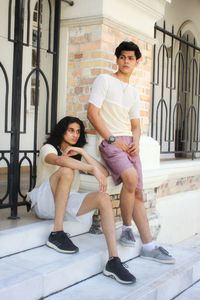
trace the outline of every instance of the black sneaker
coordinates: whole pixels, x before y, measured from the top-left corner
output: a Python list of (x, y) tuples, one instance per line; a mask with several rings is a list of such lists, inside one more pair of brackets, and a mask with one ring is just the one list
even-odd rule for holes
[(79, 248), (73, 244), (73, 243), (69, 238), (67, 234), (63, 231), (57, 231), (55, 232), (51, 232), (51, 233), (46, 244), (47, 244), (47, 246), (54, 249), (59, 252), (64, 253), (75, 253), (79, 251)]
[(119, 257), (113, 257), (111, 258), (110, 258), (105, 267), (103, 271), (103, 273), (106, 277), (107, 276), (111, 277), (115, 279), (119, 282), (125, 284), (131, 284), (136, 282), (136, 278), (128, 271), (122, 263)]

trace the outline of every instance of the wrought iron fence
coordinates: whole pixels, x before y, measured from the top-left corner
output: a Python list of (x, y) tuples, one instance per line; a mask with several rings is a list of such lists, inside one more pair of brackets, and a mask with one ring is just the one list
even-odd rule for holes
[(199, 60), (200, 48), (196, 45), (196, 41), (191, 30), (182, 34), (181, 29), (176, 35), (173, 25), (171, 31), (168, 31), (164, 21), (163, 27), (155, 25), (154, 36), (157, 42), (154, 47), (153, 70), (153, 75), (151, 129), (151, 136), (157, 140), (160, 144), (161, 154), (171, 154), (171, 157), (194, 158), (199, 156), (200, 150), (200, 72), (200, 64)]
[[(3, 36), (0, 37), (3, 42), (0, 47), (0, 63), (1, 89), (0, 100), (4, 113), (0, 121), (0, 139), (2, 142), (0, 148), (0, 208), (11, 208), (11, 218), (17, 218), (17, 207), (25, 204), (26, 193), (34, 187), (36, 179), (36, 160), (38, 152), (38, 139), (43, 138), (56, 123), (57, 112), (58, 74), (59, 40), (61, 0), (41, 0), (35, 1), (34, 12), (31, 8), (33, 3), (31, 0), (8, 0), (8, 8), (7, 27)], [(43, 31), (43, 22), (46, 20), (48, 30)], [(1, 11), (1, 18), (5, 18), (5, 12)], [(66, 1), (71, 6), (73, 1)], [(46, 31), (46, 39), (44, 37)]]

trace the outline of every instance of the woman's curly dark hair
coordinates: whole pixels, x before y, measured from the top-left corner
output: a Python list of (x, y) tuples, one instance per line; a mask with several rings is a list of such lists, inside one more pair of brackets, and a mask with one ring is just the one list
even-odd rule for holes
[(63, 118), (57, 123), (44, 144), (50, 144), (52, 145), (59, 150), (59, 148), (63, 140), (64, 135), (70, 124), (75, 123), (79, 124), (80, 128), (80, 136), (76, 144), (72, 146), (78, 147), (82, 147), (87, 143), (86, 140), (85, 127), (83, 123), (79, 118), (70, 116), (67, 116)]

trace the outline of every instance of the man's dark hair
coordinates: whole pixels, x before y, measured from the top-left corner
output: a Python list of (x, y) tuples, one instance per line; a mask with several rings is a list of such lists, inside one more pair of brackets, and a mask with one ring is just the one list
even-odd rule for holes
[(115, 50), (115, 54), (117, 58), (119, 58), (123, 50), (124, 51), (134, 51), (135, 53), (136, 59), (139, 59), (142, 55), (138, 46), (134, 43), (130, 41), (125, 41), (121, 42)]
[(63, 118), (57, 123), (44, 144), (50, 144), (54, 146), (58, 151), (59, 155), (61, 155), (59, 148), (63, 140), (64, 135), (70, 124), (75, 123), (79, 124), (80, 128), (80, 136), (76, 144), (72, 146), (78, 147), (82, 147), (86, 144), (86, 140), (85, 127), (83, 123), (79, 118), (70, 116), (67, 116)]

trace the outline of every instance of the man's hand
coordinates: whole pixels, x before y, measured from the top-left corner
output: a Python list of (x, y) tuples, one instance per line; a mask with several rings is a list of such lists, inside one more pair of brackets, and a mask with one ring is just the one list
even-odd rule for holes
[(129, 145), (123, 142), (116, 139), (116, 141), (112, 144), (114, 145), (120, 149), (125, 152), (128, 152), (129, 149)]
[(100, 171), (98, 167), (94, 166), (93, 173), (94, 177), (95, 176), (99, 183), (99, 190), (100, 192), (104, 192), (105, 193), (107, 189), (107, 183), (106, 176)]
[(128, 153), (128, 154), (132, 156), (139, 155), (139, 145), (135, 144), (136, 143), (127, 144), (121, 141), (116, 139), (116, 141), (112, 144), (114, 145), (123, 151)]
[(132, 156), (139, 155), (139, 145), (135, 144), (136, 143), (132, 143), (130, 144), (129, 144), (127, 152), (129, 154)]

